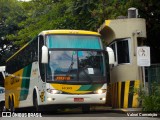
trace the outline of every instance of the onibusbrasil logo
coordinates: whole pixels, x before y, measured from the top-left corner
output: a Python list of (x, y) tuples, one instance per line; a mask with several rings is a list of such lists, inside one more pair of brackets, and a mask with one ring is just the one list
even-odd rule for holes
[(2, 117), (42, 117), (41, 113), (22, 113), (8, 112), (2, 112)]

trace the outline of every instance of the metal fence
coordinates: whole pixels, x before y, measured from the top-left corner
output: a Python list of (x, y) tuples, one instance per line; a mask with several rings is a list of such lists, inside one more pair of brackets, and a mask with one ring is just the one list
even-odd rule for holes
[(146, 83), (148, 81), (150, 83), (156, 82), (160, 83), (160, 64), (153, 64), (149, 67), (146, 67), (145, 70), (146, 76), (145, 74), (146, 78)]
[(160, 86), (160, 64), (153, 64), (149, 67), (145, 67), (145, 81), (148, 82), (148, 87), (149, 93), (151, 93), (152, 87), (152, 86), (154, 83), (158, 85), (159, 84)]

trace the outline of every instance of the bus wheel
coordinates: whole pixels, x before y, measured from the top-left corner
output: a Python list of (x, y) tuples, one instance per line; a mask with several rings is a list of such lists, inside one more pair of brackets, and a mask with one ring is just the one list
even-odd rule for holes
[(0, 110), (1, 112), (5, 111), (5, 102), (3, 101), (1, 102), (0, 103)]
[(38, 100), (37, 96), (36, 91), (34, 91), (33, 96), (33, 103), (34, 111), (38, 112), (39, 108), (38, 107)]
[(82, 112), (85, 113), (89, 113), (90, 111), (90, 105), (83, 105), (82, 108)]
[(10, 97), (9, 100), (9, 111), (14, 112), (15, 110), (14, 106), (14, 102)]

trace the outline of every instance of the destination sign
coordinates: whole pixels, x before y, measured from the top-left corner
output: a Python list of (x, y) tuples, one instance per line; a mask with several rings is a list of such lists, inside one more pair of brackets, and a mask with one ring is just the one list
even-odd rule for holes
[(69, 76), (55, 76), (55, 80), (71, 80), (71, 77)]

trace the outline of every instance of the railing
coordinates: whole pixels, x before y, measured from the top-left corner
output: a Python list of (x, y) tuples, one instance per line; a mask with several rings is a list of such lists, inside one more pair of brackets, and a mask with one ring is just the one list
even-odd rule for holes
[(149, 67), (145, 67), (145, 81), (148, 82), (148, 88), (150, 94), (152, 90), (152, 85), (154, 84), (158, 84), (156, 85), (160, 84), (160, 64), (153, 64)]

